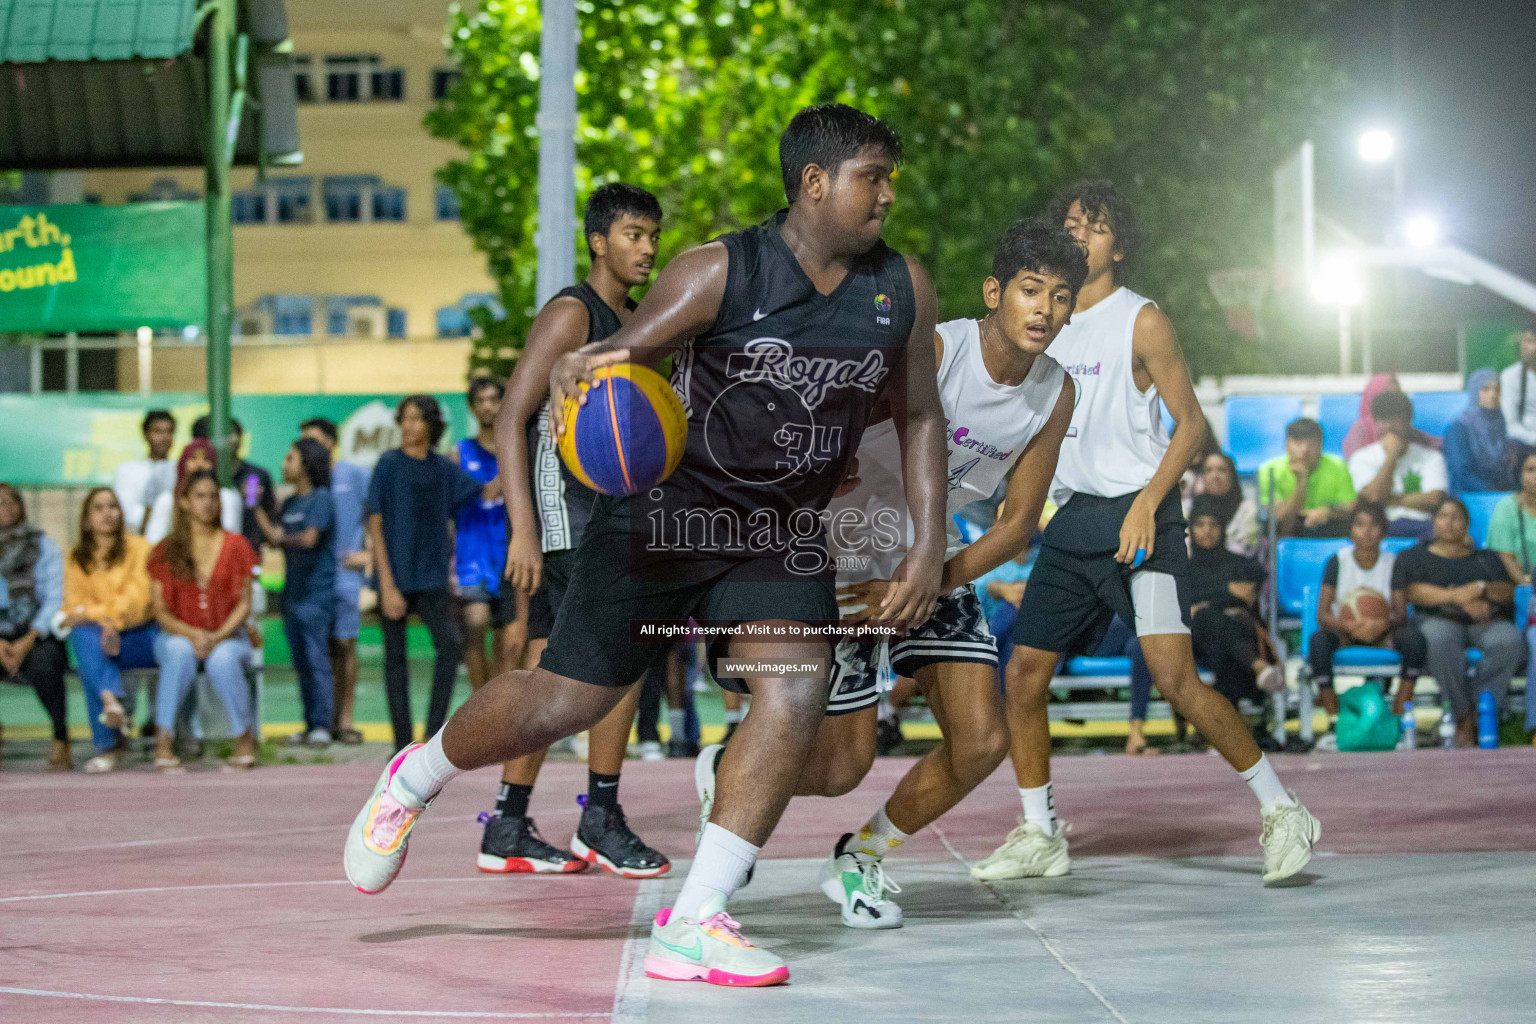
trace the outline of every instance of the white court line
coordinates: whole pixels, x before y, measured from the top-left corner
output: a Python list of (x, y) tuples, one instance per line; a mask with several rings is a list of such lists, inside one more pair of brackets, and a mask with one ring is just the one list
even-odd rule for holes
[[(55, 856), (66, 853), (74, 853), (212, 841), (225, 841), (250, 838), (265, 839), (270, 837), (328, 832), (344, 833), (348, 823), (340, 822), (334, 825), (314, 826), (294, 829), (212, 834), (149, 839), (80, 846), (55, 847), (18, 851), (0, 850), (0, 855), (7, 857), (44, 854)], [(476, 816), (462, 815), (430, 819), (435, 823), (474, 821)]]
[(0, 986), (0, 994), (93, 1001), (203, 1008), (235, 1009), (285, 1013), (312, 1013), (319, 1014), (466, 1019), (540, 1020), (555, 1019), (600, 1018), (609, 1015), (602, 1012), (497, 1012), (338, 1008), (334, 1007), (312, 1007), (144, 997), (119, 996), (39, 990)]
[(648, 1018), (650, 980), (644, 971), (644, 961), (649, 945), (650, 925), (660, 908), (664, 883), (659, 877), (640, 882), (638, 886), (630, 921), (630, 934), (625, 943), (617, 980), (611, 1024), (645, 1024)]
[[(225, 883), (153, 887), (20, 895), (0, 897), (0, 903), (7, 903), (82, 897), (127, 895), (152, 893), (290, 887), (352, 885), (344, 879), (326, 880)], [(395, 885), (414, 884), (480, 882), (487, 880), (485, 875), (474, 876), (408, 879), (396, 880)]]
[[(1069, 963), (1047, 936), (1026, 917), (1001, 897), (993, 886), (984, 881), (979, 883), (1017, 920), (1025, 926), (1060, 965), (1065, 970), (1100, 1003), (1109, 1014), (1120, 1024), (1131, 1024), (1127, 1019), (1081, 971)], [(968, 862), (959, 853), (935, 823), (930, 828), (953, 857), (964, 867), (969, 867)]]

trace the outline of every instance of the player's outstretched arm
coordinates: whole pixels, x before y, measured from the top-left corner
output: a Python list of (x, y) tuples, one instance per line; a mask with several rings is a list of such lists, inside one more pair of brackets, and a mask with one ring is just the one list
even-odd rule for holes
[(1205, 437), (1207, 426), (1171, 323), (1161, 310), (1149, 304), (1140, 310), (1133, 330), (1133, 360), (1139, 384), (1142, 373), (1149, 377), (1174, 419), (1175, 427), (1169, 446), (1151, 480), (1134, 501), (1122, 527), (1116, 559), (1124, 564), (1133, 563), (1140, 548), (1150, 557), (1154, 549), (1156, 508), (1189, 466)]
[(499, 475), (510, 522), (510, 529), (505, 576), (515, 587), (532, 594), (539, 586), (542, 567), (542, 555), (538, 525), (529, 482), (529, 462), (525, 428), (548, 393), (551, 368), (560, 357), (582, 347), (588, 335), (589, 318), (585, 305), (575, 297), (567, 296), (550, 301), (534, 319), (500, 407), (494, 428)]
[(937, 363), (934, 344), (937, 300), (931, 281), (919, 263), (909, 257), (907, 261), (915, 298), (914, 322), (904, 356), (904, 374), (890, 390), (891, 406), (902, 448), (906, 500), (913, 522), (915, 540), (881, 606), (880, 619), (918, 625), (931, 615), (941, 588), (945, 542), (945, 514), (947, 494), (947, 449), (942, 406), (937, 386)]
[(1038, 526), (1056, 467), (1062, 442), (1070, 425), (1075, 403), (1075, 383), (1067, 376), (1051, 414), (1041, 431), (1031, 440), (1017, 461), (1009, 481), (1002, 515), (976, 542), (964, 548), (946, 563), (941, 589), (947, 591), (972, 581), (1021, 553)]
[(681, 253), (668, 263), (627, 322), (613, 336), (558, 359), (550, 373), (551, 411), (557, 430), (563, 431), (563, 416), (559, 415), (567, 398), (586, 401), (580, 385), (593, 383), (593, 372), (600, 367), (626, 361), (656, 365), (684, 341), (706, 331), (717, 319), (725, 292), (729, 259), (724, 244), (714, 242)]

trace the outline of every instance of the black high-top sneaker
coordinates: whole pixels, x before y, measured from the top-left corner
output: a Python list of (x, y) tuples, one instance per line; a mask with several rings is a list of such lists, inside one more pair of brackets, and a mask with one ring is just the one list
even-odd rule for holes
[(629, 827), (621, 807), (587, 806), (584, 810), (576, 833), (571, 840), (571, 851), (583, 860), (600, 866), (610, 872), (626, 878), (652, 878), (668, 873), (671, 862), (662, 854), (648, 846)]
[(572, 873), (584, 870), (588, 863), (544, 841), (531, 817), (505, 817), (482, 812), (481, 819), (486, 825), (477, 861), (478, 870), (490, 873)]

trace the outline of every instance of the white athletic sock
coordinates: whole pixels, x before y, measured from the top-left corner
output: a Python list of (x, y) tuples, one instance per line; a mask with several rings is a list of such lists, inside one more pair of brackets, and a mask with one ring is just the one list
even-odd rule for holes
[(743, 718), (743, 708), (737, 708), (734, 709), (728, 708), (724, 710), (724, 721), (727, 725), (732, 724), (739, 724)]
[(1048, 782), (1044, 786), (1033, 788), (1019, 788), (1026, 822), (1038, 825), (1050, 835), (1054, 835), (1057, 821), (1052, 791), (1052, 784)]
[(673, 913), (688, 921), (697, 921), (724, 908), (729, 898), (744, 882), (761, 849), (712, 822), (705, 827), (685, 882), (673, 906)]
[(464, 771), (449, 761), (443, 750), (441, 730), (429, 739), (425, 745), (413, 751), (405, 758), (395, 776), (408, 790), (426, 800), (435, 796), (447, 782)]
[(682, 742), (686, 737), (686, 709), (668, 709), (669, 740), (673, 742)]
[(895, 826), (888, 816), (883, 804), (869, 820), (855, 835), (853, 845), (844, 848), (879, 859), (890, 851), (903, 844), (910, 836)]
[(1295, 806), (1296, 802), (1285, 789), (1280, 779), (1265, 755), (1261, 754), (1259, 761), (1249, 769), (1240, 773), (1241, 777), (1246, 781), (1261, 804), (1261, 811), (1266, 812), (1277, 806)]

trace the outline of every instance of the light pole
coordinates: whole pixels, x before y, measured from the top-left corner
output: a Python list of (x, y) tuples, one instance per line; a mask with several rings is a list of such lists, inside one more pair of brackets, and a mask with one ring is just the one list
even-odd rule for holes
[(577, 18), (575, 0), (542, 0), (540, 106), (535, 119), (539, 134), (536, 302), (541, 306), (561, 289), (575, 283), (575, 135), (578, 119), (575, 85), (577, 46)]
[[(1334, 253), (1322, 261), (1318, 277), (1313, 283), (1314, 295), (1319, 302), (1337, 307), (1340, 368), (1340, 375), (1351, 373), (1352, 353), (1353, 309), (1364, 301), (1364, 290), (1356, 261), (1346, 253)], [(1365, 353), (1366, 363), (1370, 361), (1369, 353)]]

